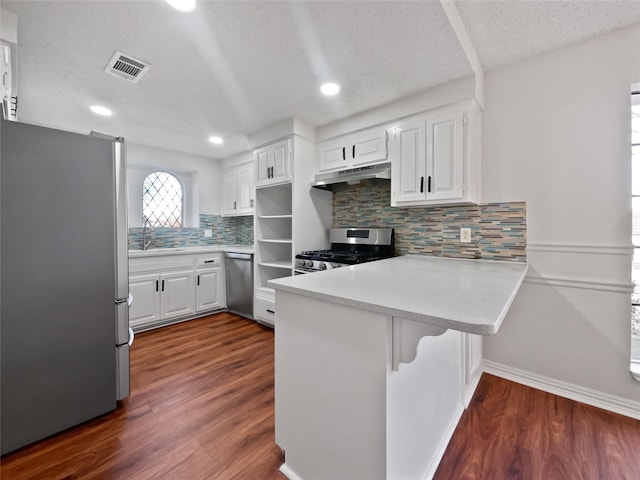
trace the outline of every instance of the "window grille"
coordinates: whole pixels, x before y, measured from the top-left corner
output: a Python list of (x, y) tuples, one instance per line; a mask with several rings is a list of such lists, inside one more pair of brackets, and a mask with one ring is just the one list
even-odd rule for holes
[(178, 179), (169, 173), (160, 171), (156, 171), (148, 175), (145, 179), (143, 185), (143, 223), (151, 227), (182, 227), (183, 198), (183, 189)]

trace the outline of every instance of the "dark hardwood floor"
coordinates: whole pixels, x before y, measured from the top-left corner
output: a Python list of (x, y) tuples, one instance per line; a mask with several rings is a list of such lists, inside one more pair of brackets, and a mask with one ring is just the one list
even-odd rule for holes
[(484, 373), (468, 409), (464, 413), (434, 476), (434, 480), (466, 479), (578, 480), (640, 480), (640, 421), (612, 413)]
[[(223, 313), (137, 335), (131, 353), (132, 393), (116, 411), (1, 458), (0, 475), (1, 480), (146, 479), (207, 480), (211, 479), (280, 480), (286, 478), (276, 470), (284, 460), (274, 441), (273, 332), (238, 316)], [(489, 375), (484, 375), (469, 408), (463, 416), (435, 476), (437, 480), (563, 479), (640, 479), (640, 422), (523, 386)]]
[(233, 314), (223, 313), (135, 335), (131, 353), (131, 394), (116, 411), (3, 457), (0, 472), (2, 480), (35, 479), (110, 479), (181, 479), (188, 480), (221, 479), (284, 479), (277, 469), (284, 461), (274, 439), (274, 392), (273, 331)]

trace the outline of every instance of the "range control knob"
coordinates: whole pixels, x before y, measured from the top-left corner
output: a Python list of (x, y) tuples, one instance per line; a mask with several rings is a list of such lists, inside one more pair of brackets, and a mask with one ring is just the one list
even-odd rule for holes
[(313, 265), (313, 261), (309, 260), (305, 260), (303, 266), (308, 267), (312, 267)]
[(321, 270), (326, 270), (327, 268), (327, 264), (326, 266), (325, 262), (319, 262), (318, 267)]

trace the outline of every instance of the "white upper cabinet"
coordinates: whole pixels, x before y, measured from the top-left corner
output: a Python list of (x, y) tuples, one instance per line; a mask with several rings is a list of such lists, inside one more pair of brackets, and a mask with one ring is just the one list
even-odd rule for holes
[(290, 140), (283, 140), (256, 150), (254, 155), (257, 171), (257, 187), (263, 186), (291, 182), (291, 177), (290, 166), (292, 153)]
[(385, 162), (387, 159), (387, 133), (384, 129), (378, 128), (374, 128), (366, 131), (352, 134), (320, 143), (317, 147), (316, 151), (317, 163), (316, 168), (317, 172), (322, 172), (345, 169)]
[(390, 156), (392, 167), (392, 183), (391, 206), (418, 206), (463, 203), (478, 203), (479, 175), (478, 168), (479, 148), (477, 130), (476, 112), (471, 108), (461, 109), (445, 110), (413, 117), (397, 124), (393, 127), (389, 142)]
[(223, 171), (222, 180), (223, 209), (222, 212), (223, 216), (229, 216), (252, 215), (254, 210), (255, 189), (254, 174), (254, 167), (253, 162), (249, 162), (228, 168)]

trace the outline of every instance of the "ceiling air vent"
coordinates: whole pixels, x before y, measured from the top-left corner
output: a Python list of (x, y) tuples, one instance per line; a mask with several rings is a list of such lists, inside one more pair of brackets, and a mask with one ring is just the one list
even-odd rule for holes
[(106, 73), (119, 77), (134, 83), (138, 83), (142, 77), (146, 74), (150, 67), (150, 65), (129, 55), (116, 51), (112, 58), (105, 69)]

